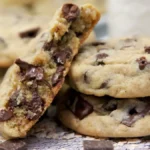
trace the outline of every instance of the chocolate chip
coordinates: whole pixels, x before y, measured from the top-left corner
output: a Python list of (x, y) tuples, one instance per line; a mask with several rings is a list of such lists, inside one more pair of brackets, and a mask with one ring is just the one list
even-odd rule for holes
[(13, 109), (14, 107), (18, 106), (17, 99), (17, 98), (19, 95), (19, 91), (15, 91), (11, 96), (8, 103), (7, 107), (9, 107), (9, 109)]
[(103, 65), (101, 66), (105, 65), (104, 61), (99, 59), (103, 59), (109, 56), (107, 55), (109, 54), (103, 53), (96, 55), (96, 60), (95, 65)]
[(129, 114), (132, 115), (137, 114), (137, 112), (135, 108), (136, 107), (133, 108), (129, 110)]
[(136, 107), (131, 108), (128, 113), (129, 113), (129, 116), (125, 118), (121, 121), (121, 123), (129, 127), (133, 126), (131, 125), (133, 124), (138, 120), (141, 118), (142, 118), (147, 114), (149, 113), (150, 109), (150, 105), (149, 103), (146, 107), (146, 108), (139, 112), (136, 110)]
[(77, 32), (75, 33), (77, 37), (80, 37), (84, 34), (81, 32)]
[(100, 89), (107, 88), (108, 88), (108, 81), (106, 81), (101, 84)]
[(50, 51), (52, 47), (56, 47), (56, 43), (55, 45), (54, 41), (52, 41), (44, 43), (43, 49), (46, 51)]
[(20, 67), (21, 72), (22, 80), (34, 80), (34, 79), (38, 81), (42, 81), (44, 78), (44, 71), (42, 67), (35, 66), (31, 64), (27, 64), (29, 63), (23, 61), (19, 59), (17, 59), (15, 63)]
[(146, 47), (144, 47), (146, 53), (150, 54), (150, 46)]
[(111, 141), (106, 140), (108, 141), (105, 140), (93, 140), (95, 141), (91, 140), (85, 140), (87, 141), (83, 141), (83, 144), (84, 150), (113, 150), (114, 149), (113, 146), (113, 142)]
[(104, 66), (106, 64), (102, 61), (96, 61), (95, 65), (98, 65), (96, 66), (100, 65)]
[(16, 140), (12, 139), (14, 140), (8, 140), (2, 143), (0, 143), (0, 150), (27, 150), (27, 146), (26, 142), (22, 141), (24, 140), (16, 139), (18, 140), (14, 139)]
[(62, 8), (62, 12), (64, 17), (68, 22), (76, 20), (80, 13), (80, 11), (77, 5), (73, 4), (64, 4)]
[(95, 57), (98, 59), (102, 59), (108, 57), (108, 54), (104, 53), (100, 53), (102, 54), (99, 54)]
[(44, 79), (44, 72), (43, 68), (39, 67), (34, 67), (30, 68), (30, 69), (26, 71), (25, 78), (26, 80), (37, 79), (35, 80), (40, 81)]
[(99, 41), (98, 41), (96, 42), (92, 42), (91, 44), (92, 46), (105, 45), (107, 43)]
[(36, 36), (40, 29), (39, 27), (31, 29), (30, 29), (19, 33), (20, 38), (32, 38), (36, 37)]
[(84, 82), (89, 84), (90, 83), (88, 75), (88, 71), (86, 71), (83, 76)]
[(131, 127), (133, 123), (137, 122), (135, 121), (138, 120), (140, 118), (142, 117), (139, 117), (138, 119), (134, 119), (134, 116), (131, 116), (127, 118), (122, 120), (121, 123), (129, 127)]
[(8, 46), (7, 45), (5, 41), (1, 36), (0, 39), (0, 50), (4, 49)]
[(13, 114), (14, 113), (10, 110), (6, 110), (2, 109), (1, 111), (0, 109), (0, 121), (6, 121), (12, 118)]
[(93, 112), (93, 106), (86, 101), (80, 96), (78, 96), (78, 101), (76, 103), (75, 112), (74, 112), (76, 116), (80, 119), (83, 119), (84, 118)]
[(146, 58), (144, 57), (142, 57), (136, 60), (139, 64), (139, 69), (142, 70), (145, 68), (148, 63)]
[(72, 100), (69, 96), (69, 101), (71, 102), (67, 103), (69, 105), (67, 105), (69, 109), (76, 117), (80, 119), (80, 120), (84, 118), (93, 112), (93, 106), (90, 104), (79, 95), (79, 93), (75, 92), (72, 98)]
[[(43, 106), (43, 101), (41, 97), (39, 96), (38, 92), (34, 92), (33, 95), (31, 103), (30, 101), (31, 110), (38, 110), (39, 106)], [(29, 106), (28, 107), (29, 109)]]
[(72, 51), (71, 50), (68, 46), (67, 48), (64, 49), (66, 50), (56, 51), (54, 52), (53, 57), (54, 61), (59, 65), (64, 65), (66, 61), (67, 58), (68, 60), (71, 56)]
[(33, 67), (33, 65), (26, 63), (28, 62), (23, 61), (20, 59), (16, 59), (15, 63), (19, 66), (21, 70), (26, 70), (32, 67)]
[(30, 102), (26, 102), (27, 110), (27, 115), (26, 115), (29, 120), (34, 120), (39, 118), (43, 110), (44, 102), (43, 100), (39, 95), (37, 91), (34, 91), (32, 99)]
[(52, 84), (52, 86), (54, 86), (58, 84), (62, 79), (63, 77), (63, 71), (66, 69), (62, 66), (59, 66), (56, 71), (53, 75), (51, 80)]

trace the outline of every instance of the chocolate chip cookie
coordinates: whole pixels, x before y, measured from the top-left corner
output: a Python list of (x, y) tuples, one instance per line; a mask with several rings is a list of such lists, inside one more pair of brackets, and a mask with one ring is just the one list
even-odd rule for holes
[[(0, 104), (0, 132), (3, 136), (7, 138), (11, 138), (24, 137), (32, 126), (35, 124), (49, 106), (62, 85), (65, 77), (69, 69), (72, 60), (75, 55), (78, 51), (79, 46), (88, 36), (90, 32), (99, 19), (100, 15), (98, 11), (91, 5), (84, 5), (80, 7), (74, 4), (64, 4), (56, 13), (54, 17), (51, 21), (48, 29), (37, 38), (37, 43), (31, 52), (25, 57), (18, 58), (9, 70), (8, 70), (0, 87), (0, 95), (1, 99)], [(19, 35), (24, 37), (27, 34), (22, 32), (23, 33)]]
[(74, 60), (69, 73), (69, 76), (72, 87), (84, 94), (99, 96), (103, 96), (108, 95), (113, 97), (122, 98), (128, 98), (141, 97), (150, 96), (150, 38), (138, 38), (132, 37), (134, 38), (127, 38), (123, 39), (111, 40), (107, 42), (94, 42), (90, 44), (86, 45), (81, 48), (79, 53)]
[(13, 63), (15, 59), (23, 55), (26, 55), (28, 52), (30, 45), (36, 36), (38, 36), (42, 31), (48, 27), (48, 17), (36, 16), (31, 16), (21, 11), (15, 11), (14, 9), (12, 10), (0, 10), (0, 25), (1, 23), (0, 32), (0, 57), (1, 55), (0, 63), (0, 67), (8, 67)]
[(97, 137), (138, 137), (150, 135), (150, 127), (149, 123), (150, 117), (149, 111), (150, 113), (150, 97), (142, 98), (137, 98), (119, 99), (107, 96), (101, 97), (99, 97), (91, 96), (79, 93), (72, 89), (68, 89), (65, 93), (63, 92), (64, 95), (61, 95), (61, 100), (63, 97), (64, 101), (58, 104), (59, 108), (58, 114), (59, 118), (64, 125), (73, 130), (82, 134)]

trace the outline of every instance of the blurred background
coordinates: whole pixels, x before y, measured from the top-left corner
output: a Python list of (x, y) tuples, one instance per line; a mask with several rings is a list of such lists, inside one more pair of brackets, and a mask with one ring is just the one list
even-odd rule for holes
[(91, 3), (100, 10), (102, 16), (101, 20), (98, 24), (95, 29), (96, 32), (95, 32), (98, 39), (105, 39), (109, 37), (120, 37), (125, 36), (138, 35), (149, 36), (150, 34), (149, 28), (150, 22), (149, 16), (150, 10), (150, 0), (0, 0), (0, 10), (4, 9), (16, 11), (22, 12), (25, 14), (27, 14), (39, 16), (48, 16), (50, 19), (54, 14), (55, 10), (59, 7), (64, 3), (69, 2), (75, 3), (80, 5), (86, 3)]
[(68, 2), (73, 3), (77, 3), (75, 4), (81, 5), (86, 3), (90, 3), (94, 5), (100, 10), (101, 10), (102, 13), (105, 12), (105, 8), (106, 0), (1, 0), (0, 3), (2, 7), (13, 7), (18, 6), (23, 7), (32, 14), (45, 15), (53, 16), (54, 13), (56, 9), (60, 7), (64, 3)]
[[(17, 13), (21, 14), (38, 16), (43, 18), (43, 16), (45, 17), (46, 15), (49, 19), (48, 20), (50, 20), (50, 18), (52, 18), (57, 8), (58, 8), (62, 5), (67, 2), (74, 3), (81, 5), (86, 3), (90, 3), (94, 5), (99, 11), (100, 9), (101, 14), (105, 14), (106, 10), (106, 0), (0, 0), (0, 7), (1, 11), (8, 11), (13, 13)], [(106, 33), (106, 30), (105, 19), (103, 19), (104, 21), (101, 22), (104, 22), (100, 24), (102, 24), (102, 33), (99, 33), (99, 28), (96, 28), (96, 32), (98, 37), (105, 37)], [(91, 39), (94, 38), (94, 35), (92, 35)], [(101, 30), (101, 25), (100, 28)], [(104, 16), (103, 18), (105, 18)]]

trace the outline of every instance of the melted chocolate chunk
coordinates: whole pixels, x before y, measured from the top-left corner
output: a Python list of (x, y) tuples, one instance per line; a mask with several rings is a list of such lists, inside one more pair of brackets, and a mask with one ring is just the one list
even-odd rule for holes
[(150, 46), (144, 48), (146, 53), (150, 54)]
[(66, 69), (62, 66), (59, 66), (56, 71), (53, 75), (51, 80), (52, 84), (52, 86), (55, 86), (62, 80), (63, 76), (63, 71)]
[(13, 111), (14, 109), (15, 108), (19, 106), (20, 107), (27, 105), (26, 104), (26, 100), (25, 95), (21, 93), (21, 97), (19, 97), (20, 95), (19, 96), (20, 92), (20, 91), (15, 91), (11, 96), (9, 100), (7, 105), (6, 106), (8, 109), (9, 110)]
[(95, 57), (98, 59), (102, 59), (108, 57), (108, 54), (104, 53), (100, 53), (102, 54), (99, 54)]
[(34, 66), (30, 64), (27, 63), (27, 62), (20, 60), (22, 59), (18, 59), (14, 62), (20, 67), (21, 70), (26, 70), (32, 67)]
[(0, 50), (6, 48), (7, 46), (7, 45), (5, 41), (1, 36), (0, 39)]
[(13, 140), (15, 139), (11, 140), (8, 140), (2, 143), (0, 143), (0, 150), (27, 150), (27, 146), (26, 142), (23, 142), (25, 141), (18, 139)]
[[(21, 71), (20, 72), (23, 79), (22, 79), (23, 81), (28, 80), (32, 80), (32, 85), (28, 87), (30, 91), (31, 91), (33, 95), (32, 94), (32, 99), (30, 101), (26, 101), (26, 99), (23, 95), (21, 100), (20, 105), (24, 107), (26, 110), (26, 115), (27, 119), (32, 120), (38, 119), (41, 115), (43, 110), (44, 105), (44, 101), (43, 100), (40, 96), (38, 92), (38, 85), (43, 83), (47, 85), (51, 88), (52, 87), (48, 85), (50, 84), (44, 80), (44, 71), (42, 67), (32, 65), (19, 59), (18, 60), (17, 58), (16, 63), (20, 68)], [(15, 107), (19, 106), (18, 102), (16, 100), (18, 96), (16, 93), (11, 97), (11, 98), (9, 102), (9, 107)]]
[(122, 120), (121, 123), (129, 127), (131, 127), (133, 123), (134, 123), (141, 118), (143, 117), (139, 115), (136, 116), (136, 117), (132, 115), (133, 116), (131, 116), (127, 118)]
[(12, 118), (13, 114), (14, 113), (10, 110), (6, 110), (2, 109), (1, 111), (0, 109), (0, 121), (6, 121)]
[(33, 96), (31, 101), (26, 103), (27, 109), (27, 115), (26, 115), (29, 120), (34, 120), (39, 118), (43, 110), (44, 102), (43, 100), (39, 95), (37, 91), (34, 91)]
[(40, 67), (29, 64), (28, 63), (23, 61), (19, 59), (17, 59), (15, 63), (20, 67), (22, 79), (23, 81), (26, 80), (33, 80), (42, 81), (44, 78), (44, 71), (42, 67)]
[(102, 61), (96, 61), (96, 64), (97, 66), (100, 65), (104, 66), (106, 64)]
[(34, 67), (30, 68), (30, 69), (26, 71), (25, 78), (25, 80), (33, 80), (34, 79), (38, 81), (42, 81), (44, 78), (44, 72), (43, 68), (39, 67)]
[(135, 109), (137, 108), (135, 107), (129, 110), (129, 116), (123, 119), (121, 123), (129, 127), (133, 126), (131, 125), (133, 124), (138, 120), (141, 118), (142, 118), (147, 114), (149, 113), (150, 109), (150, 104), (148, 104), (145, 109), (139, 112)]
[(44, 50), (46, 51), (50, 51), (52, 47), (56, 47), (56, 43), (55, 45), (54, 41), (49, 41), (51, 42), (46, 42), (43, 47)]
[(80, 11), (78, 7), (79, 6), (77, 6), (74, 4), (64, 4), (62, 8), (62, 12), (64, 17), (68, 22), (76, 20), (80, 13)]
[[(44, 105), (44, 101), (43, 100), (38, 93), (37, 86), (37, 85), (36, 81), (34, 81), (31, 87), (31, 89), (30, 89), (33, 94), (32, 95), (32, 99), (29, 101), (27, 101), (25, 95), (21, 94), (21, 98), (20, 96), (19, 101), (17, 100), (19, 95), (19, 91), (14, 92), (11, 97), (8, 103), (7, 108), (12, 111), (13, 111), (13, 109), (18, 107), (19, 105), (19, 108), (22, 107), (25, 109), (26, 113), (26, 117), (30, 120), (34, 120), (39, 118), (43, 110)], [(35, 83), (36, 85), (33, 84)]]
[(108, 81), (106, 81), (101, 84), (100, 89), (107, 88), (108, 88)]
[(99, 59), (103, 59), (109, 56), (107, 55), (109, 54), (104, 53), (100, 53), (102, 54), (98, 54), (96, 57), (96, 60), (95, 65), (103, 65), (101, 66), (105, 65), (104, 61)]
[(80, 120), (85, 118), (87, 116), (93, 112), (93, 106), (90, 104), (79, 95), (79, 93), (75, 92), (73, 95), (72, 100), (69, 96), (69, 101), (68, 105), (67, 105), (70, 110), (74, 115), (80, 119)]
[(132, 115), (138, 114), (137, 113), (137, 112), (135, 108), (133, 108), (129, 110), (129, 114)]
[(30, 29), (19, 33), (20, 38), (32, 38), (36, 37), (36, 36), (40, 29), (39, 27), (31, 29)]
[(59, 65), (64, 65), (67, 59), (69, 59), (71, 56), (72, 51), (71, 50), (68, 46), (67, 48), (64, 49), (66, 50), (56, 51), (54, 52), (53, 57), (54, 61)]
[(93, 112), (93, 106), (86, 101), (80, 96), (78, 96), (78, 101), (76, 103), (75, 112), (74, 113), (79, 119), (83, 119), (84, 118)]
[(75, 33), (77, 37), (80, 37), (84, 34), (81, 32), (77, 32)]
[(91, 44), (92, 46), (105, 45), (107, 43), (98, 41), (96, 42), (92, 42)]
[(114, 149), (113, 146), (113, 142), (112, 141), (104, 140), (93, 140), (95, 141), (91, 140), (85, 140), (87, 141), (83, 141), (83, 144), (84, 150), (113, 150)]
[(142, 70), (145, 68), (148, 63), (146, 58), (144, 57), (142, 57), (136, 60), (139, 64), (139, 69)]
[(11, 109), (15, 108), (14, 107), (18, 106), (17, 102), (17, 98), (19, 95), (19, 91), (15, 91), (17, 92), (14, 92), (11, 96), (7, 106), (8, 107)]

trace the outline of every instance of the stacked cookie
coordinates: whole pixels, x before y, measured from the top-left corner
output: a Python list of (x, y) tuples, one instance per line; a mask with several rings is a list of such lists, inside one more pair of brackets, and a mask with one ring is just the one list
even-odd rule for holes
[(149, 123), (150, 117), (150, 75), (150, 49), (149, 45), (150, 41), (148, 38), (125, 38), (123, 39), (111, 40), (107, 42), (95, 42), (81, 47), (71, 66), (69, 74), (69, 81), (70, 85), (73, 89), (68, 88), (60, 94), (63, 95), (63, 101), (59, 105), (59, 110), (58, 115), (63, 124), (77, 132), (86, 135), (98, 137), (138, 137), (150, 135), (150, 127)]

